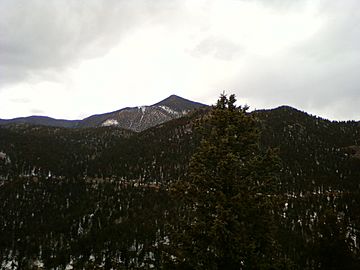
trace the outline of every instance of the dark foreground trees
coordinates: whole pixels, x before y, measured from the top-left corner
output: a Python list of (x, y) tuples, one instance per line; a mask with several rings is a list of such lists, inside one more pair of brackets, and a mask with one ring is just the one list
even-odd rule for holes
[(171, 237), (172, 256), (170, 261), (175, 262), (180, 269), (273, 269), (282, 268), (274, 235), (274, 208), (275, 199), (274, 192), (277, 182), (276, 173), (279, 169), (276, 155), (271, 151), (262, 154), (259, 148), (257, 125), (255, 119), (247, 113), (247, 107), (237, 107), (235, 96), (222, 95), (210, 115), (206, 117), (201, 125), (200, 132), (202, 139), (201, 144), (191, 161), (189, 171), (189, 177), (176, 184), (174, 188), (174, 194), (181, 203), (178, 209), (181, 221), (174, 225)]
[[(72, 131), (22, 126), (0, 128), (0, 151), (6, 152), (6, 157), (0, 163), (0, 269), (39, 269), (150, 269), (221, 269), (291, 269), (295, 270), (336, 269), (360, 269), (360, 159), (357, 151), (360, 146), (360, 123), (334, 123), (313, 117), (289, 108), (250, 113), (259, 117), (256, 121), (242, 108), (235, 107), (235, 98), (223, 96), (209, 114), (207, 109), (130, 137), (118, 136), (117, 128)], [(259, 150), (257, 143), (257, 120), (261, 126), (261, 148), (278, 147), (282, 162), (279, 185), (276, 175), (279, 170), (277, 159), (272, 152), (265, 153)], [(168, 182), (179, 178), (183, 180), (175, 187), (176, 201), (170, 197)], [(77, 173), (87, 167), (89, 174), (111, 175), (109, 178), (79, 177)], [(192, 133), (193, 123), (202, 116), (199, 135)], [(50, 178), (46, 169), (52, 161), (60, 161)], [(190, 158), (200, 144), (199, 136), (203, 137), (201, 146), (192, 159), (190, 173), (186, 174)], [(90, 153), (94, 153), (100, 158), (92, 160)], [(39, 168), (38, 156), (44, 167)], [(283, 262), (291, 259), (292, 265)], [(65, 176), (55, 176), (63, 172)]]

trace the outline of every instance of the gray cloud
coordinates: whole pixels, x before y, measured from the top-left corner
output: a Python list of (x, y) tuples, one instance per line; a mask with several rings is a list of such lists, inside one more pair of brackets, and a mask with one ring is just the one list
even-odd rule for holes
[(260, 4), (266, 7), (271, 8), (279, 9), (283, 10), (296, 8), (301, 7), (305, 4), (315, 0), (237, 0), (251, 3), (255, 3)]
[(295, 56), (289, 58), (265, 60), (259, 60), (255, 62), (245, 71), (240, 71), (238, 77), (228, 84), (228, 89), (235, 89), (239, 96), (248, 98), (255, 102), (259, 102), (260, 106), (273, 107), (281, 105), (289, 105), (327, 117), (334, 119), (356, 119), (360, 120), (358, 108), (359, 108), (360, 94), (359, 88), (360, 80), (358, 73), (360, 69), (360, 57), (352, 54), (351, 59), (333, 59), (333, 61), (318, 62), (310, 58), (302, 58)]
[(321, 1), (318, 10), (318, 14), (324, 21), (320, 30), (310, 39), (293, 47), (279, 56), (265, 59), (260, 58), (254, 59), (251, 65), (247, 66), (246, 70), (239, 70), (238, 76), (228, 83), (228, 89), (237, 89), (239, 96), (246, 97), (262, 106), (272, 107), (286, 104), (334, 119), (355, 119), (360, 120), (359, 112), (360, 92), (360, 78), (358, 74), (360, 69), (360, 1), (348, 0), (346, 4), (342, 1)]
[(31, 100), (28, 98), (14, 98), (10, 100), (11, 102), (16, 103), (22, 103), (26, 104), (24, 103), (29, 103)]
[(204, 39), (197, 45), (195, 47), (191, 52), (194, 56), (212, 55), (214, 57), (223, 60), (230, 60), (237, 54), (243, 52), (243, 49), (241, 45), (235, 43), (230, 40), (227, 40), (223, 38), (215, 37), (208, 37)]
[(323, 1), (319, 9), (319, 16), (322, 16), (325, 22), (322, 28), (316, 36), (309, 42), (298, 47), (300, 52), (317, 61), (331, 61), (335, 59), (347, 58), (351, 55), (358, 55), (360, 51), (360, 2), (356, 0), (349, 0), (345, 1)]
[(34, 108), (30, 110), (31, 113), (35, 115), (41, 115), (45, 113), (44, 111), (39, 109)]
[(0, 85), (30, 78), (35, 74), (41, 77), (47, 77), (41, 72), (51, 70), (60, 71), (81, 59), (101, 56), (114, 46), (127, 34), (135, 28), (147, 23), (155, 17), (161, 18), (162, 12), (174, 9), (175, 1), (171, 5), (164, 1), (153, 1), (137, 0), (133, 1), (121, 0), (89, 0), (85, 1), (73, 0), (49, 0), (45, 1), (39, 0), (1, 0), (0, 5), (0, 71), (2, 75), (0, 79)]

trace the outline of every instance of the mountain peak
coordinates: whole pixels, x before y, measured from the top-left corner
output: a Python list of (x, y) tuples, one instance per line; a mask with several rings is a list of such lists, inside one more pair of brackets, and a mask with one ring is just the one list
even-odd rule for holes
[(171, 102), (193, 102), (191, 101), (181, 97), (174, 94), (173, 94), (157, 103), (152, 106), (165, 105), (166, 105)]
[(185, 99), (175, 94), (173, 94), (171, 95), (167, 98), (164, 100), (169, 99)]
[(207, 105), (189, 100), (173, 94), (174, 95), (171, 95), (165, 99), (151, 106), (165, 106), (171, 108), (172, 110), (179, 111), (187, 111), (192, 110), (199, 107), (203, 107), (207, 106)]
[(6, 120), (0, 120), (0, 125), (15, 123), (24, 123), (49, 126), (69, 127), (76, 128), (84, 128), (106, 126), (114, 126), (138, 132), (142, 131), (146, 129), (183, 116), (194, 109), (206, 106), (206, 105), (183, 98), (176, 95), (172, 95), (167, 98), (153, 105), (121, 109), (119, 110), (107, 113), (90, 116), (82, 120), (75, 121), (59, 120), (46, 117), (34, 116), (22, 118)]

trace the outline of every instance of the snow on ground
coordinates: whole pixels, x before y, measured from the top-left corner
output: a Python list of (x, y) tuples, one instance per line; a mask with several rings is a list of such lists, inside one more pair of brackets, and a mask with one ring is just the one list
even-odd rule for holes
[(144, 114), (146, 110), (146, 106), (142, 106), (137, 108), (141, 109), (142, 113)]
[(6, 159), (7, 156), (6, 153), (5, 153), (1, 151), (0, 152), (0, 159)]
[(159, 106), (160, 108), (164, 110), (170, 114), (176, 115), (180, 113), (176, 111), (175, 111), (170, 108), (166, 106), (161, 106), (163, 105)]
[(109, 119), (107, 120), (101, 124), (103, 125), (101, 126), (115, 126), (119, 125), (119, 122), (117, 120), (113, 119)]

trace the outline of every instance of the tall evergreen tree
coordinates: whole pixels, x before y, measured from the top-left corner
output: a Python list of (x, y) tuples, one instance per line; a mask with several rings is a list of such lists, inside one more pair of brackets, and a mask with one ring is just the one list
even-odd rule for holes
[(273, 193), (276, 182), (276, 172), (279, 168), (276, 156), (273, 151), (261, 152), (258, 143), (259, 137), (256, 120), (247, 113), (248, 107), (235, 106), (236, 99), (234, 95), (228, 97), (223, 94), (208, 116), (204, 118), (199, 129), (202, 138), (200, 146), (192, 158), (189, 167), (189, 177), (178, 182), (174, 187), (174, 195), (180, 202), (178, 215), (180, 219), (173, 229), (170, 240), (173, 251), (172, 260), (182, 269), (274, 269), (276, 261), (276, 255), (275, 242), (273, 236)]

